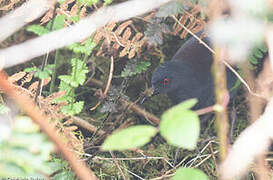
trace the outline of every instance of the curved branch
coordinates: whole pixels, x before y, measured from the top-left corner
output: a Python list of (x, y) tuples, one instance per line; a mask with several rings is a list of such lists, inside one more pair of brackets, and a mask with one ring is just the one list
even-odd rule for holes
[(29, 97), (25, 96), (22, 95), (16, 92), (16, 91), (10, 84), (7, 80), (8, 79), (4, 72), (0, 70), (0, 87), (10, 98), (14, 100), (29, 117), (36, 123), (40, 126), (40, 127), (46, 134), (54, 143), (62, 153), (69, 163), (74, 171), (77, 175), (79, 179), (86, 180), (93, 180), (97, 179), (96, 177), (90, 169), (82, 162), (78, 160), (76, 154), (69, 150), (69, 149), (61, 138), (62, 137), (58, 136), (57, 131), (54, 126), (51, 125), (51, 124), (45, 116), (38, 108)]

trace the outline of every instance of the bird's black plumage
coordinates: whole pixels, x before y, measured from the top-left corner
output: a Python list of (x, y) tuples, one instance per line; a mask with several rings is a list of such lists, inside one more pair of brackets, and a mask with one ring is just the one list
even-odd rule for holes
[[(213, 62), (212, 54), (206, 47), (199, 43), (199, 41), (192, 36), (188, 41), (186, 41), (173, 57), (171, 60), (166, 62), (157, 68), (153, 74), (151, 82), (154, 89), (155, 93), (166, 93), (171, 99), (176, 104), (181, 102), (187, 99), (193, 98), (197, 98), (198, 102), (194, 109), (198, 109), (206, 107), (212, 105), (214, 102), (214, 81), (211, 72), (211, 66)], [(232, 88), (235, 84), (237, 77), (227, 68), (227, 87), (228, 89)], [(203, 38), (202, 40), (206, 43), (210, 45), (209, 38)], [(230, 97), (234, 96), (233, 92)], [(200, 36), (200, 33), (196, 35)]]

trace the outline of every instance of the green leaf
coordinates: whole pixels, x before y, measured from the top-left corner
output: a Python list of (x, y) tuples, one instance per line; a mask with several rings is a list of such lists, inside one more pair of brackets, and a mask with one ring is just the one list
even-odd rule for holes
[(196, 101), (194, 103), (194, 100), (190, 100), (175, 106), (172, 108), (168, 110), (162, 115), (162, 119), (160, 125), (160, 132), (162, 136), (166, 139), (169, 144), (191, 150), (193, 150), (196, 146), (200, 131), (200, 124), (198, 116), (192, 111), (187, 109), (193, 106)]
[(177, 170), (175, 174), (171, 179), (172, 180), (209, 180), (206, 174), (201, 171), (202, 170), (191, 168), (181, 168), (177, 169)]
[(71, 105), (71, 104), (64, 106), (63, 106), (61, 110), (62, 112), (71, 116), (78, 114), (81, 112), (84, 106), (84, 102), (82, 101), (78, 101), (80, 102), (76, 102)]
[(81, 85), (83, 85), (86, 79), (86, 74), (88, 73), (88, 69), (86, 65), (83, 61), (79, 60), (80, 59), (73, 58), (71, 61), (72, 69), (72, 73), (71, 73), (73, 77), (74, 83), (75, 81), (75, 86), (73, 84), (73, 88), (74, 87), (78, 87), (79, 83)]
[(76, 15), (68, 17), (67, 18), (67, 19), (73, 21), (73, 23), (76, 23), (80, 21), (80, 15)]
[(104, 0), (104, 2), (107, 6), (108, 5), (112, 3), (112, 0)]
[[(53, 31), (56, 30), (64, 28), (65, 19), (65, 15), (59, 15), (55, 17), (54, 22), (52, 29)], [(52, 21), (52, 20), (46, 25), (47, 29), (51, 29), (50, 28)]]
[(257, 58), (252, 55), (249, 56), (249, 61), (253, 64), (255, 65), (259, 63), (258, 62)]
[(182, 102), (180, 105), (178, 110), (180, 111), (184, 110), (188, 110), (192, 108), (198, 101), (196, 98), (192, 98), (194, 99), (189, 99)]
[(263, 53), (265, 53), (269, 50), (267, 50), (267, 47), (264, 42), (259, 48)]
[(69, 75), (60, 75), (58, 78), (68, 84), (73, 86), (74, 87), (78, 87), (74, 84), (76, 83), (73, 83), (73, 78)]
[(253, 51), (255, 56), (259, 58), (263, 58), (263, 53), (258, 49), (260, 48), (254, 48), (254, 50)]
[(40, 71), (38, 74), (38, 78), (43, 79), (45, 79), (49, 77), (51, 75), (46, 71)]
[(149, 142), (152, 137), (156, 135), (157, 131), (158, 130), (154, 127), (146, 125), (136, 125), (138, 126), (134, 126), (115, 132), (107, 138), (104, 142), (102, 146), (102, 150), (125, 150), (139, 147), (144, 145)]
[(73, 104), (73, 109), (74, 115), (77, 114), (79, 114), (82, 110), (84, 106), (84, 101), (80, 101)]
[(31, 25), (29, 26), (28, 26), (26, 30), (30, 32), (32, 32), (40, 36), (45, 34), (49, 33), (49, 30), (44, 27), (40, 25)]
[(135, 60), (131, 60), (133, 61), (128, 61), (128, 62), (125, 67), (121, 73), (121, 77), (128, 77), (138, 74), (143, 73), (141, 72), (146, 71), (151, 64), (150, 62), (146, 61), (141, 61), (139, 62)]
[(39, 70), (39, 68), (35, 67), (28, 67), (30, 68), (25, 68), (24, 71), (27, 72), (34, 72)]
[[(59, 90), (60, 91), (64, 91), (68, 92), (72, 90), (72, 88), (69, 84), (69, 83), (64, 82), (66, 81), (61, 81), (59, 87), (58, 86)], [(59, 77), (60, 79), (60, 76)]]
[(75, 53), (77, 54), (81, 53), (86, 55), (89, 56), (92, 52), (94, 48), (95, 48), (97, 44), (89, 38), (87, 41), (85, 41), (84, 45), (82, 45), (79, 43), (74, 43), (68, 46), (67, 47)]
[(98, 2), (98, 0), (78, 0), (79, 3), (83, 5), (91, 6), (93, 4), (97, 4)]
[(73, 116), (72, 107), (71, 105), (64, 105), (66, 106), (62, 106), (61, 111), (62, 112), (65, 114)]
[(35, 72), (34, 75), (34, 77), (37, 77), (41, 79), (45, 79), (49, 77), (51, 76), (49, 75), (51, 75), (53, 71), (51, 70), (56, 66), (53, 64), (48, 64), (50, 65), (45, 66), (44, 71), (41, 71), (41, 69), (36, 67), (25, 68), (24, 71), (27, 72)]

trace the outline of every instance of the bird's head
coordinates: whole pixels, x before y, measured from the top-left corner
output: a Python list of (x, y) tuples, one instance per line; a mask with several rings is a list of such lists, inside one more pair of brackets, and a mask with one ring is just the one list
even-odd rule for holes
[(179, 66), (176, 62), (168, 61), (170, 62), (166, 62), (158, 67), (154, 72), (152, 76), (152, 80), (151, 81), (152, 87), (154, 90), (154, 95), (162, 93), (169, 93), (174, 91), (178, 88), (182, 77), (181, 70), (181, 66)]

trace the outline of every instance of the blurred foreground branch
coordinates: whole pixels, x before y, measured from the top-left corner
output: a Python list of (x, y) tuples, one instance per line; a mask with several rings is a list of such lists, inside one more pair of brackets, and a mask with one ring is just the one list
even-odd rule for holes
[(273, 115), (273, 98), (271, 98), (269, 102), (263, 115), (251, 125), (246, 129), (245, 129), (235, 142), (233, 146), (226, 159), (221, 166), (221, 174), (224, 179), (230, 179), (240, 175), (244, 174), (248, 167), (253, 162), (255, 158), (266, 153), (269, 146), (273, 137), (273, 130), (272, 132), (273, 123), (272, 119)]
[(32, 120), (40, 126), (40, 127), (46, 134), (55, 144), (62, 153), (67, 160), (78, 177), (80, 179), (84, 180), (88, 180), (97, 179), (95, 175), (93, 173), (83, 162), (78, 160), (76, 154), (72, 153), (74, 152), (70, 150), (69, 149), (59, 135), (58, 137), (57, 131), (54, 127), (48, 120), (45, 116), (38, 108), (29, 97), (25, 96), (22, 95), (17, 92), (16, 91), (7, 80), (8, 79), (4, 72), (2, 72), (4, 71), (0, 72), (0, 87), (9, 97), (15, 101), (28, 116), (32, 118)]
[[(21, 44), (17, 45), (1, 50), (0, 51), (0, 61), (4, 62), (4, 68), (10, 67), (27, 61), (59, 48), (66, 46), (75, 42), (78, 42), (88, 37), (93, 33), (99, 28), (105, 25), (110, 22), (122, 21), (130, 18), (136, 16), (146, 13), (156, 8), (165, 3), (169, 2), (171, 0), (149, 0), (143, 1), (135, 0), (131, 0), (126, 2), (111, 6), (100, 9), (78, 23), (67, 28), (61, 29), (25, 42)], [(5, 16), (0, 19), (0, 22), (8, 18)]]
[(29, 1), (28, 1), (20, 7), (13, 11), (9, 13), (5, 16), (0, 19), (0, 25), (1, 29), (0, 38), (0, 42), (4, 40), (22, 27), (27, 24), (43, 15), (46, 11), (50, 8), (51, 4), (55, 3), (55, 1), (45, 0), (31, 0)]

